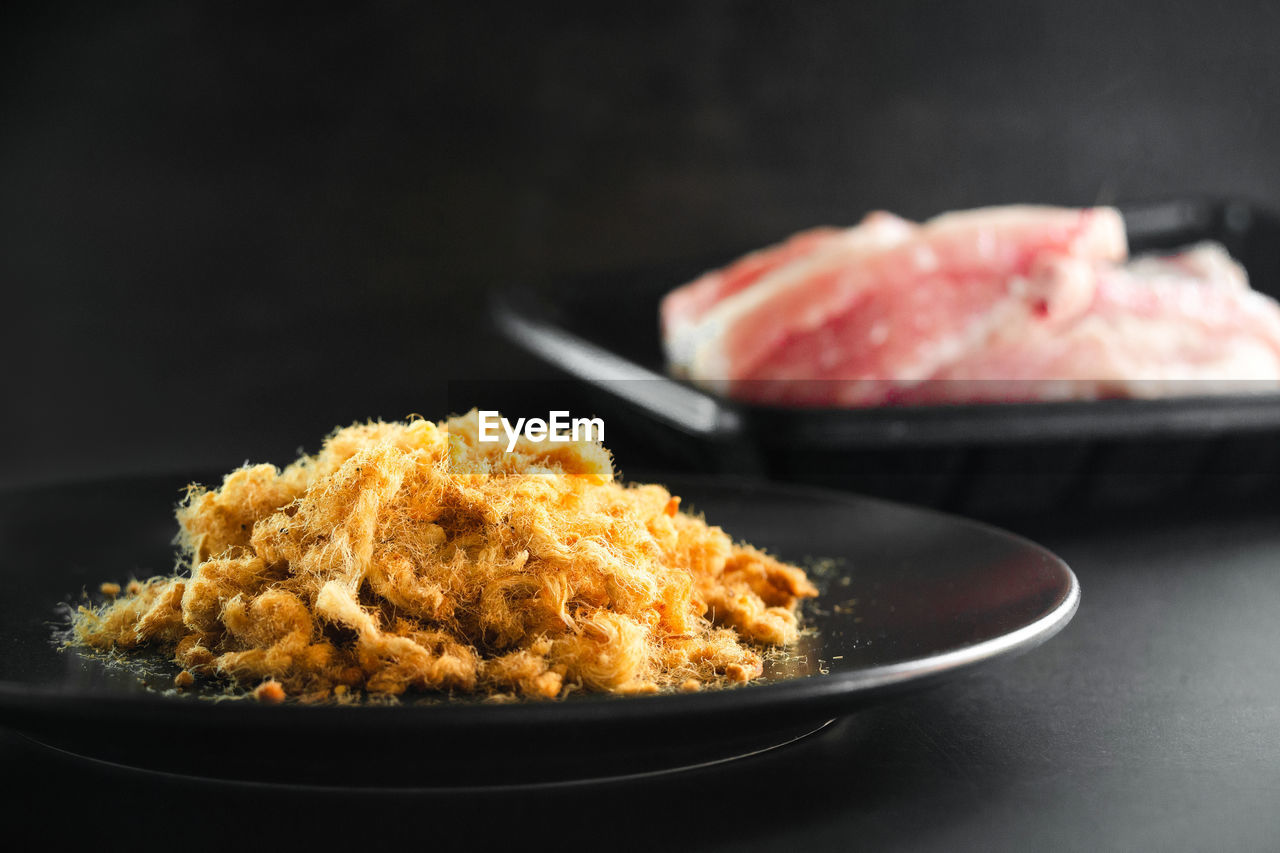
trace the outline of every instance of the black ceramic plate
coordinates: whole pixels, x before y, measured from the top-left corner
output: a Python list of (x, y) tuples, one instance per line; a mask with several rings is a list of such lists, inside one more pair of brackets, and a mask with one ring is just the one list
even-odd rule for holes
[(959, 518), (871, 499), (813, 490), (724, 480), (669, 477), (664, 480), (708, 520), (783, 557), (812, 567), (824, 594), (805, 609), (808, 630), (796, 648), (768, 665), (765, 679), (747, 686), (698, 693), (627, 697), (576, 695), (563, 702), (484, 703), (464, 698), (423, 699), (392, 706), (269, 706), (165, 692), (175, 669), (157, 660), (149, 687), (133, 672), (54, 645), (51, 636), (60, 620), (58, 606), (103, 581), (168, 571), (172, 563), (170, 510), (182, 482), (154, 479), (65, 486), (0, 495), (0, 716), (0, 723), (49, 745), (93, 758), (178, 773), (274, 782), (355, 786), (459, 786), (531, 783), (634, 774), (721, 760), (788, 741), (868, 702), (1034, 646), (1061, 630), (1078, 607), (1078, 585), (1067, 565), (1043, 548), (1007, 533)]

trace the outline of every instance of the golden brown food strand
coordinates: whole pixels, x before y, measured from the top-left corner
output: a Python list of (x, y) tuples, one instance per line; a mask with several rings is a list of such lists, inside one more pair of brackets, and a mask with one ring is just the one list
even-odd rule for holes
[(595, 443), (540, 445), (522, 439), (513, 454), (480, 442), (474, 413), (438, 425), (423, 421), (361, 424), (334, 432), (319, 453), (281, 470), (257, 465), (231, 473), (216, 492), (192, 488), (178, 512), (191, 577), (152, 579), (98, 610), (82, 610), (75, 624), (78, 642), (100, 648), (130, 649), (147, 642), (172, 649), (177, 660), (195, 674), (221, 674), (236, 683), (313, 699), (359, 691), (390, 694), (435, 689), (553, 697), (575, 688), (629, 692), (756, 678), (763, 671), (760, 655), (742, 641), (783, 644), (796, 639), (796, 603), (816, 592), (802, 572), (748, 546), (735, 545), (726, 533), (679, 509), (679, 500), (658, 485), (622, 486), (615, 481), (607, 451)]

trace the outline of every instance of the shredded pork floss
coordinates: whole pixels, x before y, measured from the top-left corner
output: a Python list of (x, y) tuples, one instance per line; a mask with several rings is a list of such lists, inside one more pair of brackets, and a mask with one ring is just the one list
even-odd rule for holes
[(762, 674), (759, 645), (786, 645), (797, 637), (797, 600), (817, 594), (803, 572), (747, 545), (735, 544), (724, 531), (678, 509), (680, 500), (659, 485), (623, 485), (615, 480), (609, 453), (597, 442), (537, 443), (521, 438), (511, 453), (503, 443), (480, 443), (474, 412), (445, 422), (369, 423), (335, 431), (315, 456), (304, 456), (283, 470), (263, 464), (236, 469), (213, 492), (193, 485), (177, 510), (182, 561), (179, 575), (130, 584), (122, 596), (95, 610), (81, 608), (73, 626), (76, 642), (99, 649), (128, 650), (147, 645), (169, 648), (189, 674), (222, 677), (275, 702), (286, 694), (308, 700), (432, 690), (554, 698), (574, 689), (631, 693), (747, 681)]

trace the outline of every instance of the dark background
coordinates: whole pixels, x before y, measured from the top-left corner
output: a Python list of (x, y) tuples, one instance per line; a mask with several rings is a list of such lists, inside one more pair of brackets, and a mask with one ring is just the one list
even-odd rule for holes
[[(536, 380), (546, 373), (494, 334), (484, 312), (489, 287), (519, 279), (559, 288), (595, 273), (740, 252), (820, 222), (850, 223), (875, 206), (918, 218), (947, 209), (1016, 201), (1083, 204), (1203, 194), (1237, 196), (1280, 207), (1280, 13), (1272, 2), (909, 2), (652, 4), (627, 12), (607, 3), (442, 8), (390, 3), (275, 13), (252, 3), (7, 3), (0, 31), (0, 401), (0, 486), (169, 471), (224, 470), (247, 459), (286, 462), (336, 425), (371, 416), (445, 415), (450, 382), (475, 378)], [(287, 793), (188, 783), (87, 764), (0, 733), (0, 761), (21, 795), (2, 798), (14, 828), (39, 826), (46, 839), (95, 837), (119, 818), (135, 819), (143, 847), (160, 838), (197, 849), (255, 840), (293, 842), (309, 828), (331, 841), (460, 835), (473, 845), (849, 849), (1274, 849), (1279, 834), (1276, 677), (1279, 542), (1272, 508), (1166, 517), (1143, 509), (1112, 518), (1043, 515), (1018, 526), (1074, 565), (1085, 591), (1080, 615), (1062, 635), (1027, 657), (848, 719), (831, 735), (762, 759), (646, 784), (477, 798)], [(588, 833), (603, 818), (613, 834)]]
[(286, 462), (337, 424), (372, 416), (445, 415), (449, 379), (539, 377), (539, 369), (495, 338), (484, 316), (486, 288), (512, 279), (562, 283), (593, 272), (738, 252), (819, 222), (850, 223), (875, 206), (918, 217), (951, 208), (1020, 201), (1078, 204), (1210, 193), (1274, 202), (1280, 191), (1280, 57), (1276, 5), (1262, 2), (1208, 3), (889, 2), (656, 4), (625, 11), (608, 4), (525, 4), (523, 8), (385, 3), (304, 13), (222, 3), (10, 4), (0, 32), (0, 281), (4, 285), (1, 485), (150, 471), (223, 469), (248, 459)]

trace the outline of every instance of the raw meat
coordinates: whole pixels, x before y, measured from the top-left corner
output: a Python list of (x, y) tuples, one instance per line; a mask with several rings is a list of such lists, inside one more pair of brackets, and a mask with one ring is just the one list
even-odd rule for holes
[(918, 226), (887, 214), (874, 214), (849, 231), (814, 230), (747, 257), (669, 294), (662, 306), (664, 339), (672, 369), (714, 390), (761, 403), (850, 406), (900, 402), (1087, 398), (1233, 390), (1223, 379), (1280, 380), (1280, 306), (1249, 288), (1242, 269), (1219, 247), (1208, 243), (1171, 256), (1128, 261), (1123, 221), (1115, 210), (1006, 207), (947, 214)]

